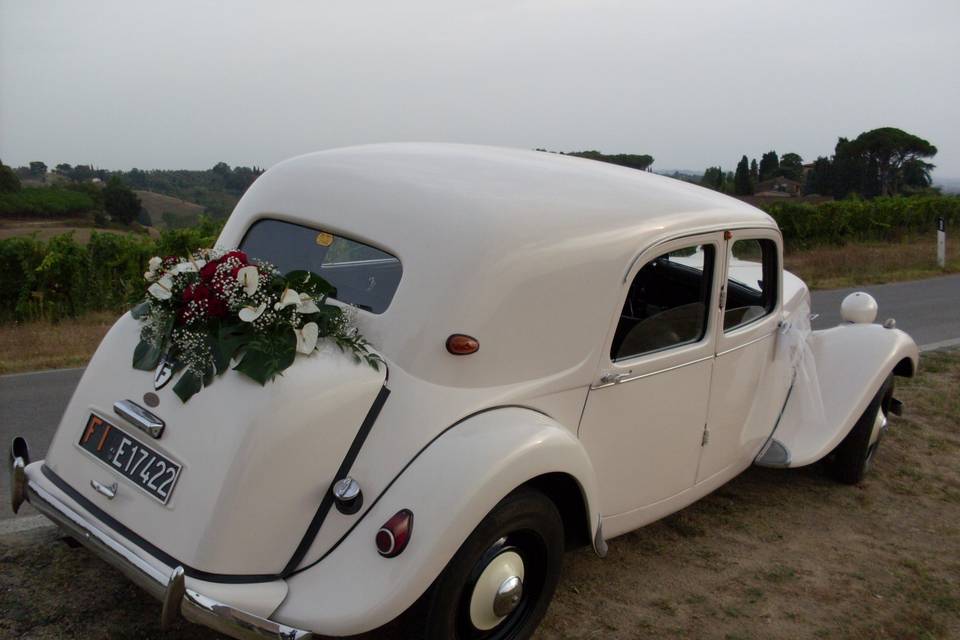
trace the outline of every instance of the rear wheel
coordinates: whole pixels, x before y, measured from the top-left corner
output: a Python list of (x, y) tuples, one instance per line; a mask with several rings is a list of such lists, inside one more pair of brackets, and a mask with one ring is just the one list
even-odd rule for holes
[(887, 420), (893, 395), (894, 383), (893, 374), (890, 374), (851, 431), (835, 449), (829, 462), (831, 473), (840, 482), (846, 484), (858, 484), (870, 468), (881, 440), (887, 429)]
[(424, 598), (415, 625), (420, 627), (418, 636), (431, 640), (521, 640), (530, 637), (545, 614), (558, 582), (564, 546), (564, 535), (561, 517), (552, 501), (539, 491), (523, 489), (505, 498), (481, 522), (463, 544)]

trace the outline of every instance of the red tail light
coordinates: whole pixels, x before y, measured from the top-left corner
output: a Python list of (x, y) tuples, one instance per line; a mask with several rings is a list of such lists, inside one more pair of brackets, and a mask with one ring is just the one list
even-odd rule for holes
[(476, 338), (463, 334), (451, 334), (446, 341), (446, 347), (449, 353), (456, 355), (468, 355), (479, 351), (479, 343)]
[(413, 522), (413, 513), (407, 509), (403, 509), (390, 518), (378, 531), (375, 538), (377, 549), (381, 556), (389, 558), (397, 556), (406, 548), (412, 534)]

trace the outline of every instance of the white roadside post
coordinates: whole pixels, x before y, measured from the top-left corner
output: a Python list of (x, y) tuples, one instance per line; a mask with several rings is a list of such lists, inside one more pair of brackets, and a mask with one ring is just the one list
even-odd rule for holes
[(945, 219), (941, 215), (937, 220), (937, 259), (938, 265), (941, 269), (945, 267), (946, 239), (945, 226)]

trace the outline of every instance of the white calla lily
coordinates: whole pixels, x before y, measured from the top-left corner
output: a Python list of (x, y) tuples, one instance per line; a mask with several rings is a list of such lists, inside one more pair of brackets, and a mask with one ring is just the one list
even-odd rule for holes
[(148, 288), (148, 292), (153, 296), (159, 300), (165, 300), (170, 299), (172, 295), (173, 281), (169, 276), (164, 276), (154, 283)]
[(309, 354), (315, 350), (319, 336), (319, 328), (317, 323), (311, 322), (306, 324), (300, 329), (294, 329), (297, 341), (296, 349), (298, 353)]
[(253, 322), (262, 315), (266, 308), (266, 304), (265, 302), (256, 307), (249, 306), (241, 308), (238, 313), (238, 317), (245, 322)]
[(300, 302), (299, 294), (294, 290), (289, 288), (284, 290), (284, 291), (279, 302), (274, 305), (275, 310), (280, 310), (292, 305), (298, 305)]
[(148, 266), (150, 271), (155, 271), (162, 266), (162, 259), (156, 256), (151, 258), (150, 258), (148, 262)]
[(206, 264), (206, 260), (198, 259), (197, 260), (181, 262), (176, 265), (171, 269), (171, 273), (175, 274), (197, 272)]
[(319, 308), (317, 305), (309, 295), (310, 294), (302, 293), (299, 296), (299, 302), (297, 305), (297, 312), (303, 314), (309, 314), (318, 312)]
[(257, 290), (259, 286), (259, 273), (256, 266), (245, 266), (238, 270), (236, 278), (244, 290), (247, 295), (253, 295)]

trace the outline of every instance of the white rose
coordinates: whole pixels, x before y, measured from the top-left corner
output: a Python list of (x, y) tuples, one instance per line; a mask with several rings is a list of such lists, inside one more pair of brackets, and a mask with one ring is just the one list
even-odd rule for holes
[(148, 262), (148, 267), (151, 272), (155, 271), (162, 266), (162, 259), (156, 256), (151, 258)]

